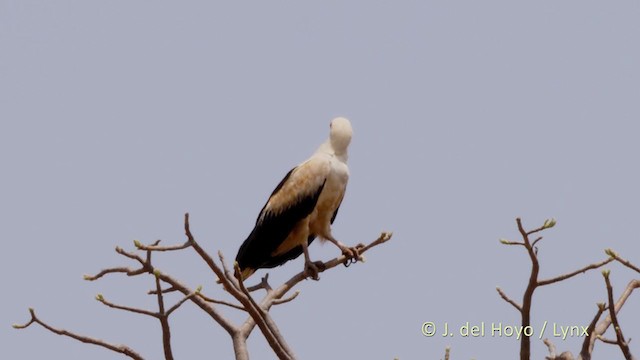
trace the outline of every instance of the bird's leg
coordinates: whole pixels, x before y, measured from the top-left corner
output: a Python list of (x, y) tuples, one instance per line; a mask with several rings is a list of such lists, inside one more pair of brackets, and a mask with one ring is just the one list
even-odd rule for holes
[(302, 245), (305, 259), (305, 265), (304, 270), (305, 276), (310, 277), (314, 280), (319, 280), (319, 272), (326, 270), (324, 264), (322, 261), (312, 262), (310, 259), (308, 248), (308, 244), (305, 240)]
[(360, 251), (365, 245), (361, 243), (353, 247), (349, 247), (339, 241), (332, 236), (328, 236), (327, 239), (336, 245), (343, 252), (341, 253), (347, 257), (347, 259), (345, 262), (345, 266), (349, 266), (351, 264), (361, 260)]

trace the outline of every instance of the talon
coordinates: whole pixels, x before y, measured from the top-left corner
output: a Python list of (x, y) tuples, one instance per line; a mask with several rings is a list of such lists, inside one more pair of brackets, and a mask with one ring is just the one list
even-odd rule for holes
[(360, 253), (360, 249), (364, 247), (364, 245), (363, 244), (359, 244), (354, 247), (348, 247), (342, 248), (342, 252), (345, 256), (346, 258), (343, 264), (345, 267), (349, 267), (350, 265), (355, 263), (361, 260)]
[(326, 270), (326, 265), (321, 261), (317, 261), (313, 263), (319, 272), (322, 272)]
[(343, 264), (345, 267), (349, 267), (352, 264), (358, 261), (353, 258), (347, 258)]
[(343, 248), (342, 254), (346, 256), (349, 260), (350, 259), (354, 257), (354, 252), (349, 248), (345, 248), (344, 250)]
[(323, 262), (321, 266), (318, 266), (318, 263), (322, 263), (319, 261), (314, 263), (309, 261), (310, 262), (305, 262), (305, 266), (304, 273), (306, 277), (309, 277), (316, 281), (320, 279), (318, 274), (319, 272), (319, 267), (324, 269), (325, 267)]

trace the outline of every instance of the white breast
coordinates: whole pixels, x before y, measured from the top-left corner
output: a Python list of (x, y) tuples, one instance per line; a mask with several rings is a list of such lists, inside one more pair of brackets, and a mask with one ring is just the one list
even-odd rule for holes
[(330, 156), (331, 170), (327, 177), (323, 190), (319, 198), (315, 209), (310, 218), (310, 228), (311, 232), (316, 234), (322, 238), (326, 238), (331, 235), (331, 219), (339, 206), (344, 196), (349, 176), (349, 172), (347, 164), (334, 156)]

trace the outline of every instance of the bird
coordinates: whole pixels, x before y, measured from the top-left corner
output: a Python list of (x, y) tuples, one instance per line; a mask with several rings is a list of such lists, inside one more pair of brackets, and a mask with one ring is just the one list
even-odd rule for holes
[(239, 273), (236, 270), (236, 277), (245, 280), (260, 268), (273, 268), (279, 266), (304, 254), (305, 261), (304, 270), (305, 276), (318, 280), (318, 273), (323, 269), (324, 263), (311, 261), (308, 248), (317, 236), (322, 242), (329, 241), (338, 247), (350, 263), (360, 260), (359, 250), (362, 244), (350, 248), (334, 238), (331, 228), (344, 197), (349, 177), (349, 170), (347, 165), (348, 148), (352, 138), (352, 125), (346, 117), (336, 117), (330, 123), (329, 138), (321, 144), (312, 156), (288, 172), (273, 191), (257, 217), (254, 228), (240, 247), (236, 257)]

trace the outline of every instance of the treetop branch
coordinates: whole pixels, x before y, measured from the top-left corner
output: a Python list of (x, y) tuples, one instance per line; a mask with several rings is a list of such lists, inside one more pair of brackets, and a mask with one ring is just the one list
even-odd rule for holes
[[(160, 246), (158, 240), (151, 244), (144, 244), (134, 239), (135, 251), (129, 251), (116, 247), (117, 253), (139, 264), (139, 268), (123, 267), (113, 267), (104, 269), (94, 275), (84, 275), (85, 280), (93, 281), (114, 273), (125, 274), (129, 276), (149, 274), (154, 276), (155, 288), (147, 293), (157, 296), (158, 312), (116, 304), (106, 300), (100, 293), (95, 298), (107, 307), (156, 318), (161, 322), (165, 360), (172, 360), (170, 325), (168, 319), (170, 315), (188, 301), (192, 302), (205, 312), (231, 336), (237, 360), (248, 360), (246, 341), (253, 329), (258, 326), (279, 359), (295, 359), (295, 355), (284, 339), (269, 312), (271, 306), (288, 303), (299, 295), (299, 290), (286, 297), (286, 295), (295, 285), (306, 278), (303, 270), (275, 289), (268, 283), (268, 273), (263, 277), (258, 285), (247, 288), (241, 278), (236, 278), (235, 274), (240, 274), (237, 263), (234, 263), (235, 273), (228, 267), (222, 253), (218, 252), (219, 264), (199, 244), (190, 230), (189, 213), (184, 215), (184, 229), (187, 240), (182, 244), (166, 246)], [(201, 293), (201, 285), (195, 291), (170, 275), (161, 271), (153, 266), (151, 257), (154, 252), (167, 252), (180, 250), (191, 247), (216, 275), (226, 291), (236, 299), (241, 305), (208, 297)], [(95, 344), (125, 355), (133, 359), (143, 359), (140, 355), (126, 346), (115, 345), (96, 339), (54, 328), (39, 320), (30, 308), (32, 318), (28, 323), (13, 325), (17, 329), (24, 329), (35, 322), (54, 333), (67, 336), (83, 342)], [(234, 325), (213, 305), (222, 305), (247, 312), (250, 317), (240, 326)], [(372, 248), (391, 240), (392, 233), (383, 232), (379, 237), (367, 245), (360, 244), (356, 246), (360, 255)], [(349, 258), (345, 255), (340, 255), (324, 263), (322, 272), (346, 263)], [(165, 294), (176, 291), (184, 295), (179, 301), (169, 308), (165, 305)], [(266, 293), (259, 303), (252, 297), (250, 291), (264, 288)], [(365, 262), (364, 257), (360, 256), (357, 261)], [(144, 254), (137, 253), (137, 250), (144, 251)]]
[(616, 336), (616, 341), (622, 352), (626, 360), (633, 360), (633, 357), (631, 353), (627, 343), (624, 337), (618, 321), (613, 298), (613, 290), (610, 281), (610, 270), (603, 270), (602, 273), (605, 281), (608, 297), (609, 307), (608, 305), (609, 314)]
[(605, 253), (623, 265), (639, 273), (640, 273), (640, 268), (631, 263), (630, 261), (622, 258), (612, 249), (609, 248), (605, 250)]
[(560, 275), (556, 277), (548, 279), (538, 281), (538, 285), (541, 286), (552, 284), (572, 277), (585, 272), (589, 270), (596, 269), (605, 265), (613, 261), (613, 258), (609, 258), (598, 263), (594, 263), (577, 270), (570, 273)]
[(77, 334), (63, 329), (55, 328), (42, 321), (37, 317), (33, 308), (29, 309), (31, 317), (30, 321), (23, 325), (14, 325), (13, 327), (17, 329), (23, 329), (29, 327), (31, 324), (36, 323), (53, 333), (60, 335), (69, 337), (84, 343), (87, 343), (99, 346), (105, 348), (114, 352), (122, 354), (132, 359), (139, 360), (144, 360), (144, 358), (136, 352), (127, 346), (123, 345), (115, 345), (102, 340)]

